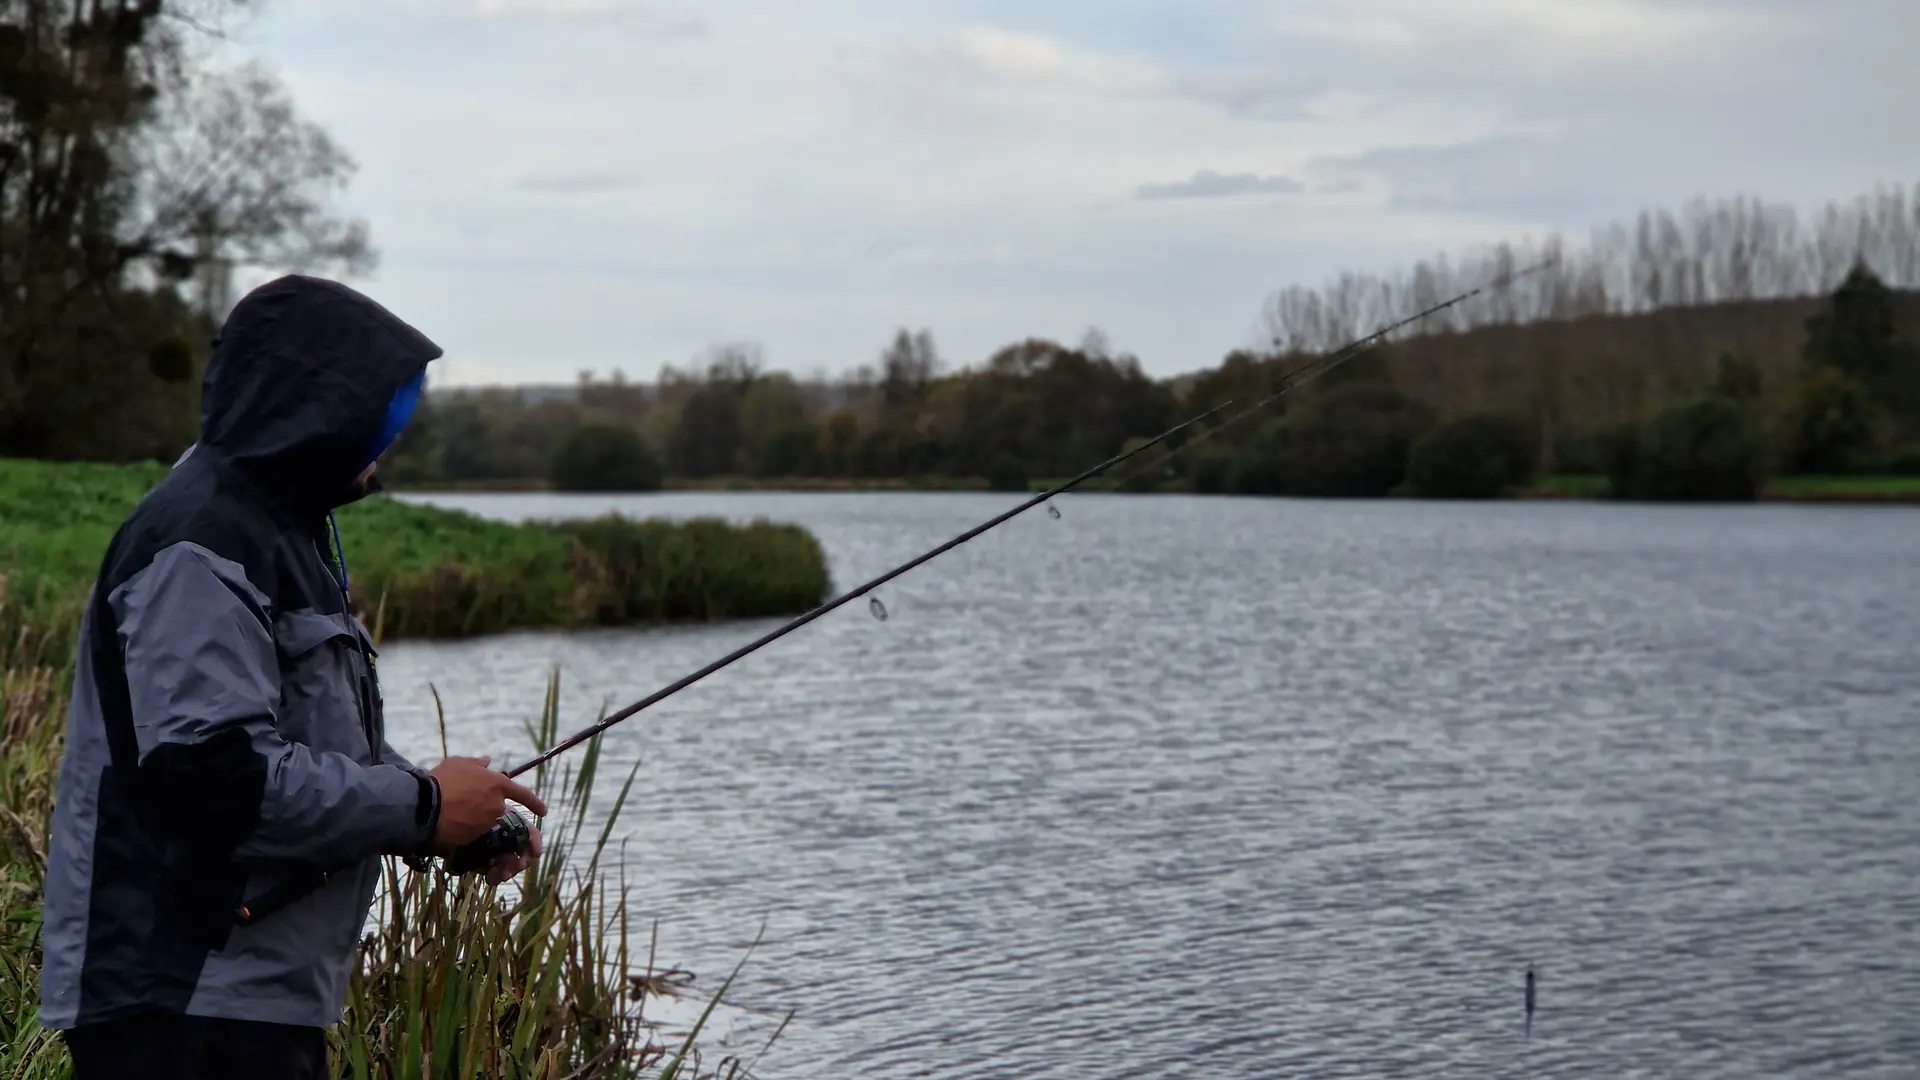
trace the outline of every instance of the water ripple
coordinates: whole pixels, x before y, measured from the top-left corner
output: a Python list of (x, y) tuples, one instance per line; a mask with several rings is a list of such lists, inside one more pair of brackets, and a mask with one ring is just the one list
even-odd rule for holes
[[(660, 920), (664, 960), (717, 981), (767, 921), (767, 939), (743, 978), (744, 1002), (800, 1015), (759, 1070), (765, 1076), (1124, 1076), (1169, 1066), (1223, 1076), (1920, 1077), (1920, 547), (1911, 510), (1486, 506), (1074, 497), (1061, 518), (1024, 517), (887, 586), (885, 624), (851, 604), (609, 734), (605, 779), (641, 763), (642, 786), (623, 826), (638, 918)], [(392, 645), (383, 660), (397, 744), (427, 759), (438, 754), (427, 683), (447, 699), (455, 749), (517, 759), (549, 665), (560, 665), (569, 724), (651, 691), (759, 633), (762, 624)], [(447, 500), (505, 517), (623, 511), (799, 520), (821, 535), (842, 586), (874, 574), (1008, 505), (1000, 496), (670, 496), (623, 500), (488, 496)], [(1541, 1008), (1531, 1043), (1520, 1042), (1522, 971), (1539, 968)]]

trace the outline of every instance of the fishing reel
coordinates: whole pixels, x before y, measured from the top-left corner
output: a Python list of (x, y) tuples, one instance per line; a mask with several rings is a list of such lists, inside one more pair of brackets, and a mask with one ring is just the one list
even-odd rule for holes
[(509, 809), (485, 835), (456, 849), (446, 861), (448, 873), (458, 875), (483, 870), (501, 857), (528, 853), (531, 849), (531, 829), (526, 819), (515, 810)]
[[(499, 858), (529, 853), (531, 849), (531, 826), (523, 815), (510, 807), (497, 823), (479, 838), (457, 848), (444, 859), (447, 872), (457, 876), (484, 870)], [(424, 870), (428, 864), (426, 858), (408, 858), (408, 865), (417, 871)]]

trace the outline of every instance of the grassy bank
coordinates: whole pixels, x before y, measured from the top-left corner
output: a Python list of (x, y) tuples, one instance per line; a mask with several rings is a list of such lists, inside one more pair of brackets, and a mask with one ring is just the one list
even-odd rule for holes
[[(667, 479), (667, 490), (711, 492), (791, 492), (986, 491), (991, 487), (983, 478), (955, 477), (849, 478), (815, 477), (768, 478), (744, 476)], [(1761, 494), (1761, 502), (1864, 502), (1920, 504), (1920, 477), (1884, 476), (1792, 476), (1775, 479)], [(1528, 499), (1605, 499), (1607, 480), (1598, 475), (1560, 474), (1537, 477), (1515, 496)], [(545, 483), (501, 480), (435, 485), (430, 490), (470, 492), (542, 492), (550, 490)], [(1122, 477), (1092, 477), (1077, 489), (1087, 492), (1123, 491)], [(1151, 492), (1165, 494), (1191, 493), (1191, 485), (1181, 479), (1159, 482)], [(1030, 493), (1042, 492), (1066, 480), (1062, 477), (1031, 479), (1026, 490)]]
[(1766, 497), (1781, 501), (1830, 502), (1884, 502), (1920, 504), (1920, 477), (1797, 476), (1780, 478), (1771, 485)]
[[(765, 522), (737, 525), (715, 519), (634, 521), (621, 518), (520, 524), (491, 521), (466, 513), (375, 497), (345, 508), (338, 515), (357, 602), (364, 616), (388, 637), (461, 635), (530, 628), (563, 628), (661, 621), (778, 615), (803, 612), (824, 599), (829, 583), (824, 553), (815, 538), (799, 527)], [(123, 518), (166, 470), (158, 465), (123, 466), (0, 460), (0, 593), (6, 600), (0, 633), (32, 625), (49, 644), (68, 637), (104, 548)]]
[[(1920, 477), (1882, 476), (1788, 476), (1772, 480), (1761, 492), (1760, 502), (1814, 502), (1920, 504)], [(1524, 498), (1547, 499), (1598, 499), (1606, 497), (1607, 485), (1606, 477), (1590, 475), (1553, 475), (1538, 478), (1520, 496)]]

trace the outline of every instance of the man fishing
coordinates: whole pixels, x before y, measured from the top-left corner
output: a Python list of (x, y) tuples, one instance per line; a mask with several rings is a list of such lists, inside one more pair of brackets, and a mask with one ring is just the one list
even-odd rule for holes
[[(105, 1077), (315, 1079), (326, 1076), (325, 1028), (340, 1021), (353, 958), (385, 856), (450, 856), (488, 832), (513, 800), (544, 816), (538, 796), (475, 758), (451, 757), (424, 771), (388, 746), (371, 640), (351, 610), (348, 572), (331, 511), (377, 490), (376, 461), (407, 425), (439, 346), (368, 298), (338, 283), (291, 275), (262, 286), (238, 303), (219, 335), (204, 378), (201, 439), (129, 516), (107, 549), (84, 617), (50, 843), (43, 921), (42, 1024), (63, 1031), (79, 1080)], [(267, 919), (237, 926), (232, 912), (266, 889), (324, 880)], [(497, 883), (523, 871), (540, 851), (537, 829), (529, 852), (498, 857), (483, 870)]]

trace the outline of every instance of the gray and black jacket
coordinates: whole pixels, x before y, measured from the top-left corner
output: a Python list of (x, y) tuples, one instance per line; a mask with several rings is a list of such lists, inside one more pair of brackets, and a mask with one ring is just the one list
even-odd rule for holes
[[(201, 440), (134, 509), (105, 554), (84, 618), (51, 836), (43, 920), (42, 1023), (62, 1029), (138, 1013), (170, 1013), (321, 1027), (339, 1021), (353, 956), (385, 855), (422, 852), (436, 828), (437, 788), (386, 743), (371, 641), (347, 604), (344, 571), (326, 552), (331, 509), (350, 500), (396, 392), (442, 353), (438, 346), (365, 296), (332, 282), (289, 276), (259, 288), (237, 305), (218, 338), (204, 380)], [(234, 926), (235, 907), (281, 881), (343, 866), (355, 867), (256, 925)]]

